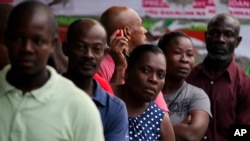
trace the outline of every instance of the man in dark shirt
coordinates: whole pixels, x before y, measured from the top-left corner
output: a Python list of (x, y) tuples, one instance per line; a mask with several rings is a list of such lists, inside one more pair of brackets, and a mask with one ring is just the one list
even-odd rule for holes
[(63, 75), (71, 80), (80, 88), (86, 92), (92, 99), (95, 103), (100, 113), (104, 130), (105, 141), (128, 141), (128, 117), (126, 107), (124, 102), (118, 98), (109, 94), (103, 90), (97, 81), (93, 78), (99, 67), (101, 62), (104, 57), (104, 48), (105, 50), (107, 36), (104, 27), (98, 22), (92, 19), (86, 19), (78, 20), (72, 23), (69, 27), (67, 34), (67, 39), (63, 46), (63, 50), (66, 56), (68, 56), (68, 68), (67, 72)]
[(231, 16), (227, 14), (219, 14), (214, 17), (209, 21), (206, 34), (206, 48), (208, 53), (203, 62), (194, 68), (191, 73), (187, 80), (188, 82), (201, 88), (205, 90), (209, 97), (211, 102), (211, 109), (213, 118), (209, 125), (205, 138), (209, 141), (228, 141), (230, 137), (229, 136), (230, 130), (230, 125), (237, 124), (250, 124), (250, 93), (249, 95), (250, 87), (250, 79), (240, 67), (236, 64), (234, 56), (234, 51), (239, 44), (242, 38), (239, 34), (240, 30), (240, 23), (236, 18)]

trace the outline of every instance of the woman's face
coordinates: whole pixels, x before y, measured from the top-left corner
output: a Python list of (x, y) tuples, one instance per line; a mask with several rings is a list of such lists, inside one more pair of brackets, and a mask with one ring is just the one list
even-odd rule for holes
[(177, 79), (185, 79), (190, 73), (193, 67), (194, 63), (194, 48), (192, 43), (190, 39), (185, 37), (177, 37), (169, 43), (166, 51), (164, 51), (164, 53), (167, 59), (167, 77), (171, 77)]
[(137, 57), (139, 57), (133, 66), (126, 71), (126, 83), (128, 87), (129, 91), (135, 98), (146, 102), (150, 102), (154, 100), (160, 91), (162, 89), (165, 82), (166, 68), (166, 60), (164, 54), (151, 52), (147, 52)]

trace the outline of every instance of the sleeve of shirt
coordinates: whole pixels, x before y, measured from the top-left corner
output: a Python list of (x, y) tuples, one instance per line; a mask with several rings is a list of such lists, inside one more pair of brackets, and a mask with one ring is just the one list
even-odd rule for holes
[(243, 83), (239, 85), (240, 89), (238, 95), (237, 93), (237, 98), (238, 100), (237, 99), (236, 116), (236, 124), (250, 124), (250, 113), (249, 115), (250, 107), (250, 78), (248, 77), (247, 77), (241, 82)]
[(198, 110), (203, 110), (207, 112), (208, 113), (210, 117), (212, 117), (211, 110), (211, 105), (209, 97), (207, 95), (204, 90), (203, 90), (199, 88), (193, 87), (193, 89), (190, 94), (192, 101), (190, 102), (191, 104), (189, 110), (190, 111), (200, 109)]
[(164, 93), (160, 92), (154, 101), (155, 104), (159, 106), (158, 107), (166, 112), (170, 113), (169, 112), (169, 110), (167, 105), (164, 99), (163, 94)]
[(113, 118), (109, 120), (113, 122), (112, 123), (107, 130), (109, 132), (105, 132), (105, 141), (129, 141), (128, 130), (128, 119), (127, 110), (125, 105), (123, 101), (122, 105), (114, 109), (114, 114), (109, 118)]
[(79, 98), (79, 99), (74, 101), (74, 105), (71, 107), (70, 107), (73, 120), (72, 128), (73, 133), (73, 137), (72, 141), (104, 141), (104, 137), (102, 124), (101, 119), (99, 112), (97, 108), (91, 99), (86, 95), (84, 99)]

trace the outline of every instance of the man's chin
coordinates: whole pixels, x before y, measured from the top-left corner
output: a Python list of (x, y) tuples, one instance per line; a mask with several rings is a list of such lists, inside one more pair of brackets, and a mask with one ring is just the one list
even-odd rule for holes
[(232, 56), (226, 55), (227, 56), (223, 55), (210, 55), (212, 54), (208, 55), (209, 58), (216, 61), (227, 61), (232, 59)]

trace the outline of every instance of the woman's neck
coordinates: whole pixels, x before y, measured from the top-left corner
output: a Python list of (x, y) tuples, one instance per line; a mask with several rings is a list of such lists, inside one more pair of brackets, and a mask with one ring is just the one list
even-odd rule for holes
[(117, 96), (122, 99), (125, 103), (128, 111), (128, 115), (131, 117), (136, 117), (142, 114), (147, 108), (149, 104), (149, 102), (146, 102), (138, 100), (134, 95), (136, 95), (132, 92), (128, 90), (130, 89), (126, 88), (126, 85), (119, 85), (119, 88), (116, 89), (115, 93), (118, 94)]
[(162, 90), (163, 94), (169, 94), (174, 93), (179, 89), (180, 89), (184, 82), (184, 79), (180, 80), (176, 79), (167, 79), (165, 82), (165, 84)]

